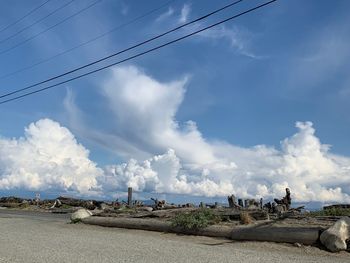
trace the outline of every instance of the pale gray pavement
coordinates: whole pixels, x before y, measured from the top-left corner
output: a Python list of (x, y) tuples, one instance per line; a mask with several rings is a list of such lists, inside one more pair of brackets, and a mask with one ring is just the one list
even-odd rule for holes
[(346, 252), (338, 254), (333, 254), (311, 247), (296, 248), (290, 245), (269, 243), (247, 242), (234, 243), (228, 240), (203, 237), (185, 236), (133, 230), (107, 228), (77, 224), (68, 224), (67, 215), (59, 215), (17, 212), (10, 212), (6, 210), (0, 210), (0, 262), (139, 262), (246, 262), (287, 262), (333, 262), (350, 262), (350, 254)]

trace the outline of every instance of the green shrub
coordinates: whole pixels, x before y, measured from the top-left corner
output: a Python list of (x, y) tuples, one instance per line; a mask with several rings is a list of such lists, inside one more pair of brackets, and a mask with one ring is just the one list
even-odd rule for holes
[(220, 221), (220, 219), (215, 215), (211, 209), (204, 208), (188, 213), (180, 213), (175, 216), (172, 220), (171, 222), (173, 227), (179, 227), (190, 230), (196, 230), (204, 228), (208, 226), (216, 223)]
[(332, 209), (327, 209), (323, 210), (315, 211), (310, 212), (310, 215), (313, 216), (350, 216), (350, 209), (340, 208), (330, 208)]

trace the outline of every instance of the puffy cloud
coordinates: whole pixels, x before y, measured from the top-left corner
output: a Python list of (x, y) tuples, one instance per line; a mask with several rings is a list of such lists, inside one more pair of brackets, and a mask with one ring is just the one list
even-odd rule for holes
[(113, 196), (118, 191), (124, 191), (129, 186), (140, 192), (172, 193), (213, 197), (234, 194), (241, 197), (268, 198), (284, 195), (284, 188), (291, 187), (293, 199), (299, 201), (350, 202), (350, 158), (330, 153), (330, 146), (321, 143), (311, 122), (297, 122), (295, 134), (281, 141), (280, 148), (262, 145), (247, 148), (239, 147), (224, 141), (216, 141), (205, 139), (194, 121), (181, 123), (176, 120), (176, 113), (184, 98), (188, 79), (184, 78), (166, 83), (159, 82), (135, 66), (114, 68), (109, 79), (102, 84), (102, 93), (106, 100), (111, 116), (105, 115), (112, 126), (109, 132), (94, 129), (91, 124), (87, 130), (83, 114), (74, 103), (74, 97), (70, 91), (64, 104), (75, 126), (73, 131), (86, 138), (101, 143), (129, 161), (119, 164), (112, 164), (100, 169), (89, 158), (89, 152), (82, 145), (78, 144), (71, 132), (50, 119), (43, 119), (29, 125), (23, 138), (15, 139), (0, 138), (0, 189), (55, 190), (73, 192), (83, 195), (98, 194), (104, 196)]
[[(166, 83), (159, 82), (134, 66), (114, 68), (110, 78), (103, 84), (103, 93), (113, 114), (110, 118), (115, 127), (112, 134), (101, 134), (100, 141), (107, 137), (106, 145), (110, 142), (112, 148), (118, 149), (118, 142), (122, 142), (123, 157), (128, 150), (125, 144), (130, 144), (129, 158), (134, 158), (125, 164), (107, 166), (105, 176), (100, 183), (107, 193), (110, 189), (124, 189), (129, 185), (140, 191), (215, 196), (222, 196), (233, 193), (243, 197), (264, 197), (283, 196), (285, 187), (291, 187), (295, 201), (350, 201), (350, 158), (330, 153), (330, 147), (321, 143), (315, 134), (315, 130), (311, 122), (296, 122), (298, 132), (282, 141), (280, 149), (263, 145), (247, 148), (239, 147), (226, 142), (209, 140), (203, 137), (194, 121), (189, 121), (183, 124), (176, 121), (176, 113), (184, 98), (186, 86), (188, 82), (186, 78)], [(135, 156), (134, 148), (147, 154), (146, 161), (140, 156)], [(111, 136), (117, 139), (114, 145), (110, 140)]]
[[(168, 150), (164, 155), (157, 155), (140, 163), (133, 159), (124, 164), (107, 166), (106, 171), (105, 182), (101, 182), (105, 191), (110, 185), (113, 190), (117, 189), (121, 190), (131, 186), (138, 191), (185, 194), (211, 197), (228, 195), (233, 193), (241, 197), (268, 198), (284, 195), (284, 189), (288, 187), (292, 188), (294, 201), (349, 201), (349, 174), (350, 158), (339, 157), (348, 166), (343, 166), (338, 162), (338, 157), (328, 154), (328, 147), (321, 145), (318, 138), (314, 136), (314, 130), (310, 122), (296, 124), (300, 131), (290, 138), (285, 139), (282, 143), (282, 150), (278, 151), (272, 148), (256, 147), (249, 149), (235, 149), (235, 154), (226, 158), (237, 161), (234, 163), (218, 162), (195, 166), (187, 165), (186, 159), (181, 159), (176, 155), (174, 150)], [(234, 158), (241, 152), (240, 158)]]
[(0, 138), (0, 189), (13, 189), (17, 188), (21, 189), (47, 191), (45, 190), (66, 191), (78, 194), (89, 195), (97, 194), (97, 178), (102, 175), (102, 170), (98, 168), (88, 157), (89, 153), (82, 145), (78, 144), (71, 132), (67, 128), (61, 127), (58, 123), (48, 119), (43, 119), (31, 124), (25, 130), (25, 137), (17, 139)]

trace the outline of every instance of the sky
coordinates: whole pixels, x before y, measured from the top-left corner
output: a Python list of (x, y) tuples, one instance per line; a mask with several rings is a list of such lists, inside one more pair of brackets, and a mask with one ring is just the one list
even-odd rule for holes
[[(25, 98), (0, 105), (0, 195), (39, 193), (46, 195), (64, 194), (74, 196), (113, 199), (124, 196), (128, 186), (132, 186), (139, 199), (155, 195), (172, 200), (198, 200), (202, 198), (225, 200), (225, 196), (232, 194), (244, 198), (264, 198), (283, 197), (286, 187), (291, 188), (292, 198), (299, 202), (350, 202), (350, 74), (350, 19), (348, 13), (350, 2), (345, 0), (330, 1), (324, 0), (293, 1), (279, 0), (272, 4), (182, 41), (100, 72)], [(0, 83), (1, 95), (49, 78), (116, 52), (208, 13), (225, 5), (231, 1), (151, 0), (147, 1), (101, 0), (50, 1), (14, 25), (7, 27), (44, 2), (39, 0), (15, 0), (0, 2)], [(246, 10), (265, 1), (246, 0), (213, 16), (146, 45), (89, 68), (91, 70), (128, 57)], [(88, 9), (73, 15), (91, 5)]]

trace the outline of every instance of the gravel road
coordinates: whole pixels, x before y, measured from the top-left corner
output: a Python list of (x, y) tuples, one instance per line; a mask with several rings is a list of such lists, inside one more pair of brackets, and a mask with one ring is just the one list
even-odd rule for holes
[(203, 237), (186, 236), (134, 230), (105, 228), (80, 224), (68, 224), (67, 215), (59, 215), (17, 212), (11, 212), (4, 210), (0, 210), (0, 262), (183, 262), (270, 262), (320, 262), (350, 262), (350, 254), (346, 252), (335, 254), (331, 254), (313, 247), (303, 247), (299, 248), (285, 244), (277, 244), (261, 242), (233, 242), (228, 240)]

